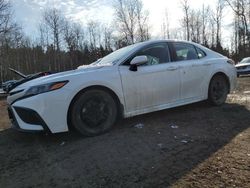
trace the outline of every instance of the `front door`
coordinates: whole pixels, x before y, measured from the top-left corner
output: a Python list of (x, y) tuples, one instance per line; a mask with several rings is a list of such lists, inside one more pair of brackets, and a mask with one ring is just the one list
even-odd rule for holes
[(137, 71), (129, 71), (129, 63), (124, 64), (119, 67), (125, 100), (126, 110), (129, 113), (133, 114), (139, 111), (145, 112), (157, 110), (157, 108), (168, 103), (174, 102), (180, 99), (180, 73), (178, 63), (174, 62), (170, 63), (170, 57), (168, 47), (166, 43), (160, 43), (158, 44), (150, 45), (137, 52), (130, 60), (134, 57), (140, 55), (146, 55), (148, 58), (148, 62), (145, 64), (138, 67)]

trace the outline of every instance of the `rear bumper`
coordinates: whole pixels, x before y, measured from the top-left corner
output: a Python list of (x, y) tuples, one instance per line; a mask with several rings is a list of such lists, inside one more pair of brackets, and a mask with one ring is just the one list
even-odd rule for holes
[(46, 124), (36, 111), (27, 108), (17, 107), (13, 107), (9, 106), (8, 109), (8, 113), (10, 121), (11, 119), (12, 128), (22, 132), (45, 132), (49, 133), (51, 132)]

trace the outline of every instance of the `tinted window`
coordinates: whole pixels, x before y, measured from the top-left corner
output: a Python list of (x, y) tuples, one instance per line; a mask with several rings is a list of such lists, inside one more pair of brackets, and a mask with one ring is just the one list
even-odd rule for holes
[(139, 51), (123, 64), (125, 65), (129, 65), (131, 60), (136, 56), (144, 55), (147, 56), (148, 60), (149, 61), (145, 64), (143, 65), (155, 65), (157, 64), (166, 63), (170, 61), (170, 58), (168, 49), (167, 44), (163, 43), (159, 44), (150, 45), (144, 48)]
[(206, 53), (202, 50), (201, 49), (196, 47), (196, 48), (198, 55), (199, 58), (202, 58), (206, 56)]
[(173, 43), (174, 48), (176, 53), (177, 59), (177, 61), (190, 60), (197, 59), (199, 58), (196, 50), (194, 46), (189, 44), (181, 43)]

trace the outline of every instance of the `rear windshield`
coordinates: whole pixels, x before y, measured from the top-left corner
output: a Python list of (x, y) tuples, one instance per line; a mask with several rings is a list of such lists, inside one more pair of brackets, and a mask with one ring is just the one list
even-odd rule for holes
[(250, 57), (246, 58), (245, 58), (239, 63), (250, 63)]

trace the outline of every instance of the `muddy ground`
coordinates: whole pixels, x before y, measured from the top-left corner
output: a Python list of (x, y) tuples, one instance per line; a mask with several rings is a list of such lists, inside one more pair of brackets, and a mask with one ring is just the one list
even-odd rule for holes
[[(125, 187), (231, 187), (250, 187), (250, 77), (238, 78), (238, 88), (236, 92), (230, 95), (226, 104), (220, 107), (214, 107), (203, 102), (144, 115), (120, 121), (111, 132), (97, 137), (85, 138), (73, 132), (54, 135), (20, 133), (9, 128), (10, 124), (7, 118), (6, 105), (4, 100), (0, 101), (0, 187), (81, 187), (85, 188), (102, 187), (114, 188)], [(143, 126), (135, 126), (139, 124)]]

